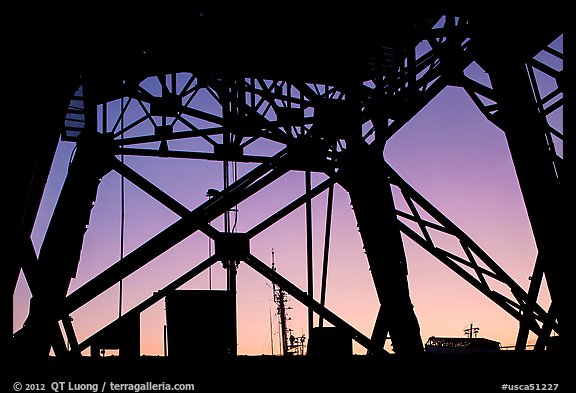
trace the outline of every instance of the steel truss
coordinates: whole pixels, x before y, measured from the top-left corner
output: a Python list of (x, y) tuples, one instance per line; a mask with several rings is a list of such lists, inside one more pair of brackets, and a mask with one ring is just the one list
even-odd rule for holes
[[(414, 241), (521, 323), (516, 348), (524, 350), (529, 330), (539, 337), (539, 348), (544, 348), (552, 332), (559, 334), (563, 295), (555, 279), (562, 270), (554, 260), (565, 246), (552, 241), (544, 228), (562, 228), (542, 212), (542, 202), (560, 201), (563, 132), (548, 122), (548, 115), (564, 107), (563, 82), (567, 72), (546, 64), (536, 56), (541, 50), (563, 61), (563, 53), (548, 46), (559, 34), (548, 36), (544, 46), (511, 59), (510, 72), (524, 70), (524, 76), (506, 83), (511, 73), (475, 41), (474, 19), (445, 15), (425, 22), (417, 35), (393, 47), (380, 46), (370, 59), (363, 75), (344, 81), (321, 82), (231, 75), (192, 68), (180, 71), (161, 70), (125, 75), (103, 88), (96, 74), (80, 74), (79, 86), (69, 103), (62, 139), (77, 144), (78, 149), (40, 253), (36, 259), (29, 242), (22, 247), (22, 267), (33, 296), (29, 317), (24, 327), (15, 334), (17, 344), (31, 353), (45, 354), (51, 346), (57, 355), (79, 353), (93, 345), (103, 331), (138, 315), (218, 261), (243, 262), (279, 286), (319, 316), (344, 331), (371, 353), (384, 353), (385, 340), (390, 336), (397, 353), (415, 353), (423, 350), (417, 320), (411, 309), (401, 232)], [(384, 143), (447, 86), (462, 86), (484, 115), (507, 134), (539, 250), (529, 290), (520, 287), (482, 248), (407, 183), (382, 159)], [(342, 185), (350, 194), (380, 302), (380, 311), (371, 337), (367, 337), (324, 306), (326, 279), (319, 297), (297, 287), (250, 253), (249, 240), (338, 183)], [(67, 288), (77, 269), (84, 235), (100, 179), (113, 170), (181, 217), (174, 223), (70, 294)], [(198, 230), (219, 244), (234, 245), (233, 251), (216, 253), (83, 342), (78, 342), (69, 315)], [(191, 211), (117, 157), (138, 156), (257, 163), (253, 170), (233, 182), (212, 198)], [(323, 173), (328, 178), (244, 233), (221, 232), (210, 224), (291, 170)], [(522, 144), (526, 137), (515, 132), (514, 119), (526, 108), (531, 110), (529, 118), (538, 122), (538, 133), (526, 149)], [(385, 239), (379, 239), (367, 212), (360, 211), (364, 202), (383, 203), (381, 218), (387, 223)], [(466, 76), (464, 70), (475, 61), (489, 74), (494, 86), (487, 86)], [(536, 302), (545, 275), (555, 308), (546, 311)], [(376, 193), (370, 195), (363, 185), (362, 171), (369, 167), (380, 178)], [(539, 90), (536, 71), (554, 78), (558, 87), (544, 94)], [(461, 249), (444, 249), (434, 241), (439, 235), (455, 238)], [(528, 179), (526, 173), (534, 168), (527, 164), (529, 154), (545, 172), (537, 179)], [(275, 146), (273, 154), (248, 153), (264, 139)], [(408, 210), (395, 209), (391, 189), (398, 188)], [(116, 119), (109, 118), (108, 102), (121, 99), (121, 110)], [(330, 223), (326, 227), (324, 271), (326, 270)], [(536, 197), (533, 191), (542, 186), (547, 191), (543, 200)], [(523, 90), (520, 98), (509, 93), (518, 87)], [(371, 245), (386, 239), (386, 249)], [(207, 109), (206, 101), (220, 110), (216, 112)], [(62, 321), (64, 337), (57, 322)]]

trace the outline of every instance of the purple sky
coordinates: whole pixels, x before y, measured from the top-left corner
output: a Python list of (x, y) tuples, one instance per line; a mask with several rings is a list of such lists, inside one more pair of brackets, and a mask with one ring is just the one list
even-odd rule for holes
[[(388, 141), (384, 154), (387, 162), (413, 187), (478, 243), (526, 291), (536, 255), (536, 249), (504, 134), (484, 117), (462, 89), (451, 87), (446, 89)], [(518, 327), (517, 321), (416, 244), (404, 236), (408, 262), (410, 291), (424, 342), (430, 336), (464, 336), (463, 330), (471, 323), (480, 328), (479, 336), (501, 341), (502, 345), (514, 345)], [(366, 335), (370, 335), (379, 306), (347, 193), (337, 185), (335, 192), (327, 297), (327, 306)], [(77, 278), (72, 283), (70, 292), (76, 289), (120, 258), (120, 175), (111, 172), (102, 181), (86, 235)], [(222, 189), (222, 164), (215, 162), (153, 158), (126, 157), (125, 162), (190, 209), (205, 201), (208, 188)], [(242, 263), (238, 271), (238, 351), (244, 354), (270, 353), (270, 314), (273, 318), (274, 349), (278, 351), (278, 327), (270, 282)], [(123, 312), (125, 312), (207, 257), (212, 247), (205, 235), (196, 233), (124, 280)], [(271, 249), (275, 250), (277, 271), (302, 289), (306, 290), (306, 245), (305, 216), (303, 207), (251, 240), (252, 253), (267, 264), (271, 264)], [(175, 221), (179, 217), (126, 181), (125, 255)], [(238, 206), (237, 232), (245, 231), (304, 192), (305, 182), (303, 172), (291, 172)], [(80, 342), (118, 316), (118, 286), (114, 286), (73, 314), (75, 328)], [(33, 234), (33, 242), (38, 251), (63, 180), (73, 147), (71, 143), (60, 143)], [(163, 354), (162, 337), (165, 320), (163, 300), (142, 314), (142, 354)], [(326, 202), (326, 191), (313, 200), (315, 296), (319, 300)], [(218, 262), (211, 270), (198, 276), (183, 288), (200, 289), (224, 289), (226, 284), (224, 271)], [(21, 276), (14, 298), (14, 330), (20, 329), (28, 311), (29, 290)], [(306, 309), (290, 296), (289, 324), (296, 335), (307, 334)], [(470, 72), (475, 79), (486, 81), (482, 71), (471, 67)], [(561, 113), (554, 113), (549, 122), (561, 128)], [(239, 175), (245, 173), (255, 165), (238, 164)], [(545, 291), (541, 295), (541, 306), (548, 307), (548, 297)], [(317, 184), (326, 176), (314, 174), (312, 183)], [(356, 353), (365, 353), (364, 349), (354, 343)]]

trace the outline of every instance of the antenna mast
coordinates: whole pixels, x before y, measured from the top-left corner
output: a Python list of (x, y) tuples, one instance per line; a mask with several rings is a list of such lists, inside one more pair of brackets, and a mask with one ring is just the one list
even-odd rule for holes
[[(295, 337), (292, 333), (292, 329), (289, 328), (287, 323), (291, 318), (288, 317), (286, 310), (292, 309), (286, 306), (287, 298), (287, 293), (274, 283), (272, 283), (273, 289), (274, 301), (277, 306), (277, 313), (279, 317), (280, 330), (281, 334), (281, 351), (284, 356), (292, 355), (296, 353), (303, 354), (304, 343), (305, 341), (305, 336)], [(275, 256), (274, 249), (272, 249), (272, 270), (276, 272), (275, 263)]]
[[(288, 340), (288, 332), (286, 310), (286, 293), (279, 287), (274, 283), (273, 284), (274, 303), (275, 302), (277, 306), (277, 312), (279, 316), (280, 329), (281, 335), (282, 351), (283, 355), (287, 355), (289, 353)], [(275, 256), (274, 249), (272, 249), (272, 267), (273, 271), (276, 271), (275, 264)]]
[(476, 339), (478, 334), (479, 330), (479, 327), (474, 327), (472, 323), (471, 323), (469, 327), (464, 329), (464, 333), (469, 337), (467, 338), (473, 338), (473, 334)]

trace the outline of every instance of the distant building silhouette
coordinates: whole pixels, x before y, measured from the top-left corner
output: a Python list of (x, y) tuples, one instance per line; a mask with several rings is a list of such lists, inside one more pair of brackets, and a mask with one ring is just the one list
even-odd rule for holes
[(431, 353), (472, 353), (499, 352), (501, 347), (500, 342), (484, 338), (470, 337), (438, 337), (432, 336), (427, 341), (425, 345), (425, 351)]

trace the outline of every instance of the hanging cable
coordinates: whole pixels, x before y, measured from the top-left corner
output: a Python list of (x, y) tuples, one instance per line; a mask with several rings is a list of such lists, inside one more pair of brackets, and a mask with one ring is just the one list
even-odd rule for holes
[[(234, 222), (232, 230), (233, 234), (236, 230), (236, 229), (238, 221), (238, 205), (235, 205), (234, 210)], [(238, 162), (234, 160), (233, 167), (233, 183), (235, 183), (238, 179)]]

